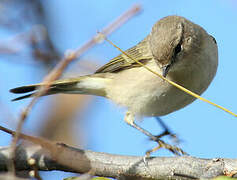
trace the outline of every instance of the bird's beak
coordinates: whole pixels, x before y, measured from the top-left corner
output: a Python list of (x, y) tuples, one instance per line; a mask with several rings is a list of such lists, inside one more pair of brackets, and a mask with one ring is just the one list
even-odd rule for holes
[(163, 66), (162, 69), (162, 76), (165, 77), (166, 77), (170, 68), (170, 64)]

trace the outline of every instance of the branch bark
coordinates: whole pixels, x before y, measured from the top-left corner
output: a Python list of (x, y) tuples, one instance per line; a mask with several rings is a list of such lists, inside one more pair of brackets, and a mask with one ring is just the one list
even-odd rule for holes
[[(17, 146), (15, 159), (16, 165), (15, 164), (16, 171), (30, 170), (33, 168), (27, 163), (29, 158), (33, 158), (37, 161), (35, 165), (38, 170), (47, 171), (56, 170), (80, 173), (85, 173), (92, 171), (94, 175), (106, 177), (122, 178), (123, 177), (127, 179), (190, 179), (211, 178), (222, 175), (232, 176), (237, 173), (237, 159), (215, 158), (217, 159), (202, 159), (189, 156), (169, 157), (151, 157), (147, 159), (145, 164), (143, 156), (124, 156), (78, 149), (62, 144), (57, 144), (57, 146), (60, 150), (59, 156), (63, 159), (67, 157), (71, 163), (70, 167), (57, 163), (51, 155), (45, 152), (45, 149), (38, 145), (30, 145), (32, 146), (20, 145)], [(7, 164), (10, 160), (10, 147), (0, 147), (0, 172), (7, 171)]]
[[(205, 159), (188, 156), (166, 157), (154, 157), (146, 158), (145, 162), (143, 156), (124, 156), (79, 149), (74, 148), (61, 143), (56, 143), (42, 138), (31, 136), (21, 133), (20, 133), (18, 137), (34, 144), (26, 146), (25, 144), (19, 144), (16, 149), (16, 155), (14, 160), (15, 164), (15, 171), (31, 170), (32, 168), (28, 163), (28, 159), (35, 159), (34, 167), (42, 171), (58, 170), (71, 172), (84, 173), (91, 172), (98, 176), (131, 179), (194, 179), (213, 178), (222, 175), (233, 177), (237, 176), (237, 159), (218, 158), (212, 159)], [(2, 147), (0, 150), (0, 172), (7, 171), (7, 166), (9, 162), (11, 162), (11, 147)], [(0, 130), (12, 135), (15, 136), (16, 132), (1, 126), (0, 125)]]

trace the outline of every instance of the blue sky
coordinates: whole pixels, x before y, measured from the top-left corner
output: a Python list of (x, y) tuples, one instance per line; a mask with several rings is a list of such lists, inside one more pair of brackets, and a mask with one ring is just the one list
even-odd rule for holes
[[(207, 32), (215, 37), (218, 43), (219, 63), (217, 74), (211, 85), (202, 96), (237, 113), (236, 76), (237, 59), (236, 46), (237, 38), (236, 34), (237, 30), (237, 3), (232, 0), (201, 0), (195, 1), (183, 0), (175, 1), (171, 0), (163, 1), (154, 0), (144, 1), (95, 0), (83, 1), (71, 0), (70, 2), (61, 0), (53, 0), (45, 2), (44, 6), (49, 15), (52, 28), (50, 33), (55, 44), (62, 52), (68, 49), (76, 48), (82, 44), (98, 31), (118, 16), (136, 2), (140, 3), (143, 7), (143, 12), (125, 24), (108, 38), (124, 50), (134, 45), (144, 38), (150, 31), (153, 24), (162, 17), (169, 15), (180, 15), (202, 26)], [(235, 143), (237, 122), (236, 118), (206, 103), (196, 100), (195, 102), (181, 110), (168, 115), (162, 118), (166, 123), (179, 137), (182, 141), (180, 146), (192, 156), (207, 158), (221, 157), (232, 158), (237, 158), (237, 152)], [(86, 112), (87, 115), (82, 127), (86, 133), (88, 146), (84, 148), (97, 151), (128, 155), (144, 155), (145, 151), (154, 146), (145, 136), (136, 130), (128, 126), (123, 120), (125, 111), (104, 98), (97, 97), (93, 101), (93, 103)], [(0, 68), (1, 82), (2, 86), (0, 90), (1, 95), (0, 99), (11, 111), (16, 118), (20, 110), (29, 100), (17, 103), (10, 102), (11, 98), (16, 97), (8, 92), (8, 89), (20, 85), (31, 83), (39, 82), (46, 73), (36, 67), (34, 68), (19, 64), (10, 63), (5, 60), (0, 60)], [(107, 62), (113, 57), (120, 53), (106, 42), (92, 49), (83, 56), (86, 58), (97, 57), (99, 65)], [(152, 118), (145, 118), (140, 125), (155, 134), (159, 134), (162, 131), (156, 121)], [(39, 122), (32, 120), (37, 115), (37, 111), (44, 109), (43, 100), (33, 109), (32, 116), (26, 123), (26, 128), (36, 127)], [(7, 121), (3, 115), (0, 119), (1, 124), (10, 127), (15, 123)], [(0, 145), (7, 145), (10, 138), (2, 133), (0, 134), (6, 138), (0, 140)], [(171, 154), (163, 150), (153, 154), (161, 156), (170, 156)], [(74, 130), (79, 131), (75, 126)]]

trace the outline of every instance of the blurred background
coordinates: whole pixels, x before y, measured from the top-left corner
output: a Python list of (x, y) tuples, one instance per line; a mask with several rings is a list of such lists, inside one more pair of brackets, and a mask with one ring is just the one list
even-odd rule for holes
[[(135, 3), (141, 4), (143, 9), (141, 13), (130, 20), (108, 38), (124, 50), (134, 45), (143, 39), (150, 31), (154, 23), (161, 18), (168, 15), (180, 15), (200, 25), (208, 32), (216, 38), (219, 50), (219, 65), (217, 74), (211, 85), (202, 96), (237, 113), (236, 77), (237, 57), (236, 49), (237, 35), (237, 2), (233, 0), (202, 0), (194, 1), (184, 0), (174, 1), (144, 0), (136, 1), (114, 0), (110, 1), (104, 0), (90, 0), (86, 1), (70, 0), (52, 0), (48, 1), (38, 0), (0, 0), (0, 115), (0, 125), (13, 129), (16, 127), (21, 109), (29, 103), (30, 99), (17, 102), (10, 101), (17, 96), (9, 93), (9, 89), (23, 85), (40, 82), (55, 65), (67, 50), (77, 48), (108, 24), (128, 9)], [(136, 155), (143, 156), (145, 152), (156, 144), (151, 142), (141, 133), (127, 125), (124, 121), (125, 110), (103, 98), (83, 95), (55, 95), (41, 98), (25, 122), (23, 131), (28, 134), (40, 136), (74, 146), (95, 151), (127, 155)], [(189, 106), (162, 118), (165, 122), (181, 141), (180, 146), (192, 156), (207, 158), (223, 157), (228, 158), (236, 158), (237, 154), (235, 141), (237, 122), (236, 118), (206, 103), (197, 100)], [(99, 67), (120, 53), (105, 41), (89, 51), (67, 68), (64, 73), (63, 77), (71, 77), (94, 72)], [(162, 130), (154, 118), (146, 118), (138, 124), (155, 134), (159, 134)], [(62, 178), (72, 174), (59, 172), (42, 172), (43, 179)], [(11, 140), (10, 136), (0, 131), (0, 146), (8, 146)], [(174, 156), (165, 150), (152, 154), (158, 156)], [(169, 138), (165, 139), (170, 142)]]

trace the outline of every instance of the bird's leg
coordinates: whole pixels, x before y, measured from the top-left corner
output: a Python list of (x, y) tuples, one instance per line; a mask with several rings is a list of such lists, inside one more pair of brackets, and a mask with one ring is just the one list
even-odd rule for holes
[(149, 137), (152, 140), (158, 143), (158, 146), (154, 148), (153, 149), (146, 152), (146, 156), (148, 157), (151, 153), (156, 151), (161, 148), (167, 149), (168, 150), (173, 153), (177, 155), (188, 155), (183, 150), (175, 146), (170, 145), (166, 143), (162, 140), (156, 136), (152, 135), (151, 133), (139, 126), (133, 121), (135, 121), (135, 117), (134, 114), (129, 111), (128, 111), (125, 116), (125, 122), (129, 125), (138, 130)]
[(154, 136), (149, 132), (136, 124), (134, 121), (135, 121), (135, 117), (134, 114), (129, 111), (127, 112), (126, 113), (125, 118), (125, 122), (129, 125), (138, 130), (149, 137), (150, 139), (156, 141), (157, 137), (156, 139), (156, 136)]
[(172, 132), (168, 126), (164, 123), (160, 117), (155, 117), (157, 121), (164, 130), (163, 133), (162, 133), (158, 135), (155, 136), (159, 139), (163, 137), (168, 135), (172, 137), (173, 138), (175, 142), (179, 143), (180, 142), (176, 135), (177, 134), (172, 133)]

